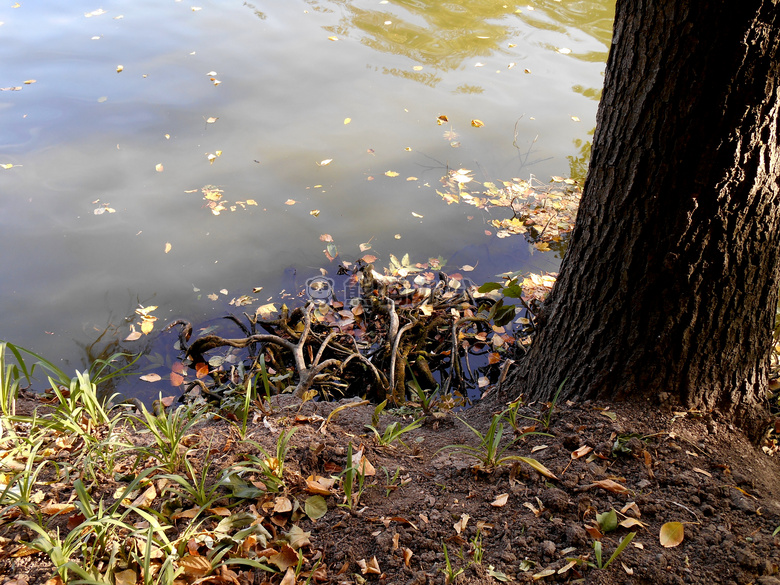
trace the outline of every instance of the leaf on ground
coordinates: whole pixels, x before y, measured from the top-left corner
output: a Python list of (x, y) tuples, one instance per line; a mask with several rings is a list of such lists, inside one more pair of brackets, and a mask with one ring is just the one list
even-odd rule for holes
[(309, 537), (311, 536), (311, 532), (306, 532), (297, 525), (293, 525), (288, 533), (284, 534), (291, 547), (297, 550), (303, 547), (311, 544)]
[(149, 507), (154, 500), (157, 496), (157, 492), (155, 486), (149, 486), (146, 490), (139, 495), (129, 506), (139, 508), (144, 507)]
[(505, 506), (508, 500), (508, 493), (503, 493), (496, 497), (496, 498), (492, 503), (491, 501), (491, 506), (496, 507), (501, 507)]
[(531, 466), (535, 470), (544, 476), (557, 481), (558, 479), (553, 472), (541, 463), (535, 459), (528, 457), (522, 457), (518, 456), (517, 459)]
[(136, 585), (137, 579), (135, 570), (131, 569), (126, 569), (126, 570), (115, 573), (115, 585)]
[(331, 495), (332, 493), (331, 489), (335, 482), (335, 480), (331, 478), (327, 478), (320, 476), (309, 476), (306, 481), (307, 489), (310, 493), (324, 496)]
[(268, 562), (278, 567), (281, 571), (285, 571), (289, 568), (297, 565), (298, 561), (298, 554), (290, 545), (284, 545), (280, 551), (268, 558)]
[(571, 453), (571, 459), (576, 460), (593, 451), (593, 447), (586, 445), (584, 445)]
[(324, 516), (328, 512), (327, 503), (321, 495), (313, 495), (306, 499), (304, 506), (305, 514), (313, 521), (314, 521)]
[(290, 499), (284, 496), (279, 497), (275, 498), (273, 512), (278, 514), (279, 513), (286, 513), (292, 511), (293, 507)]
[(68, 503), (59, 503), (51, 502), (41, 507), (40, 510), (43, 514), (48, 515), (62, 514), (70, 512), (75, 510), (75, 505)]
[(666, 548), (672, 548), (677, 546), (684, 540), (684, 525), (680, 522), (666, 522), (661, 528), (659, 537), (661, 545)]
[(470, 517), (468, 514), (463, 513), (460, 518), (458, 522), (453, 525), (453, 527), (458, 535), (465, 529)]
[(594, 487), (599, 487), (605, 489), (614, 493), (628, 493), (630, 490), (624, 486), (610, 479), (605, 479), (603, 480), (598, 480), (591, 484), (587, 486), (587, 489)]
[(533, 579), (535, 580), (539, 580), (555, 574), (555, 569), (546, 569), (533, 575)]
[(629, 517), (623, 520), (618, 525), (625, 528), (632, 528), (637, 526), (645, 529), (645, 524), (638, 519)]
[(182, 568), (185, 575), (198, 578), (204, 576), (210, 572), (212, 568), (210, 562), (207, 557), (201, 556), (194, 556), (187, 554), (176, 562)]
[(609, 511), (596, 515), (596, 519), (602, 532), (610, 532), (615, 530), (618, 524), (617, 519), (617, 515), (614, 509), (610, 509)]
[(357, 563), (361, 570), (362, 574), (381, 574), (378, 562), (375, 556), (368, 561), (361, 559), (357, 561)]

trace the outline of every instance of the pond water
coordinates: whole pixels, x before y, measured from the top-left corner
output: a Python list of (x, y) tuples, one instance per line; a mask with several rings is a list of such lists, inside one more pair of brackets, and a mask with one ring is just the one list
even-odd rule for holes
[[(106, 351), (147, 349), (164, 323), (178, 317), (201, 323), (227, 313), (229, 300), (248, 293), (264, 304), (325, 270), (334, 273), (340, 259), (355, 260), (365, 242), (385, 266), (390, 254), (419, 261), (442, 256), (450, 267), (477, 266), (469, 276), (479, 282), (506, 270), (555, 270), (560, 260), (552, 253), (535, 253), (520, 236), (500, 240), (486, 223), (499, 215), (444, 201), (435, 191), (448, 169), (471, 169), (476, 182), (583, 175), (611, 33), (614, 0), (533, 0), (530, 4), (490, 0), (290, 0), (254, 3), (228, 0), (116, 0), (96, 1), (21, 0), (0, 7), (0, 38), (4, 52), (0, 80), (0, 178), (2, 254), (0, 258), (0, 337), (38, 352), (71, 371)], [(138, 341), (122, 343), (137, 306), (156, 306), (156, 330)], [(325, 255), (322, 234), (330, 234), (341, 256), (331, 263)], [(220, 202), (203, 199), (207, 185), (219, 190)]]

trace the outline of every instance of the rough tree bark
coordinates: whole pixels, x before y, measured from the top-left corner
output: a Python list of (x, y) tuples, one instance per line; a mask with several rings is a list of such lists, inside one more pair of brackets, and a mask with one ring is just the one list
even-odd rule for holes
[(618, 0), (613, 41), (607, 65), (588, 175), (576, 225), (558, 280), (541, 315), (542, 327), (529, 354), (510, 380), (512, 393), (523, 392), (527, 398), (549, 400), (561, 382), (567, 379), (560, 398), (628, 398), (637, 400), (669, 393), (687, 407), (714, 409), (755, 420), (755, 407), (767, 383), (767, 366), (778, 295), (780, 229), (780, 47), (780, 2), (776, 0), (686, 0)]

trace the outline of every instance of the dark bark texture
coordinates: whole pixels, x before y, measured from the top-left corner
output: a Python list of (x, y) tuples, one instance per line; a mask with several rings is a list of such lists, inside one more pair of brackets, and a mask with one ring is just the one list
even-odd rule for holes
[(613, 398), (639, 400), (667, 393), (688, 407), (748, 416), (767, 385), (768, 360), (778, 295), (780, 228), (780, 153), (778, 124), (780, 107), (780, 2), (776, 0), (690, 0), (618, 0), (613, 41), (607, 65), (588, 176), (573, 236), (555, 286), (541, 316), (542, 325), (531, 351), (510, 379), (512, 394), (524, 393), (527, 399), (549, 400), (561, 382), (567, 379), (560, 398)]

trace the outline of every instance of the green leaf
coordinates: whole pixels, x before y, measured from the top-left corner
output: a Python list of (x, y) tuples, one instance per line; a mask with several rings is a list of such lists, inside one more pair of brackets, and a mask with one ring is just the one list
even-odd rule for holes
[(617, 527), (618, 522), (616, 513), (614, 509), (611, 509), (607, 512), (602, 513), (595, 516), (600, 528), (604, 533), (614, 531)]
[(306, 514), (311, 520), (316, 520), (324, 516), (328, 510), (326, 501), (321, 495), (313, 495), (306, 499), (304, 506)]
[(492, 291), (497, 290), (502, 288), (502, 284), (495, 282), (488, 282), (481, 285), (478, 289), (478, 293), (487, 293)]
[(516, 298), (521, 298), (522, 292), (522, 287), (516, 284), (512, 284), (512, 285), (505, 287), (503, 293), (505, 297)]
[(630, 542), (632, 541), (636, 534), (636, 532), (631, 532), (624, 538), (606, 563), (603, 568), (606, 569), (614, 559), (616, 559)]
[(528, 457), (516, 456), (512, 456), (513, 459), (516, 459), (525, 463), (544, 476), (554, 480), (558, 480), (554, 473), (541, 463), (535, 459)]

